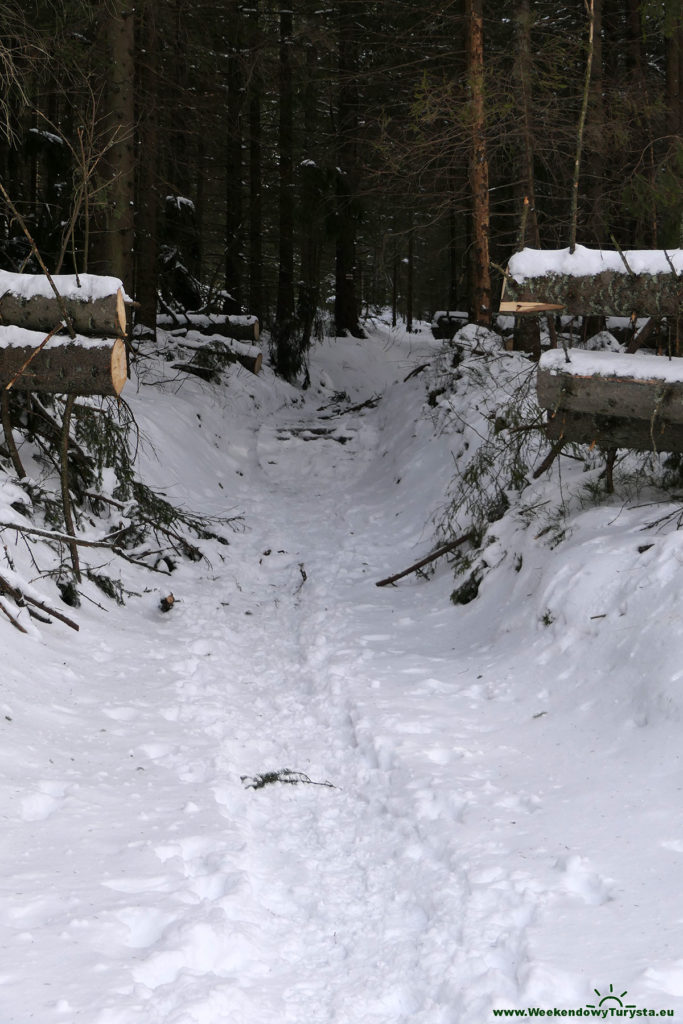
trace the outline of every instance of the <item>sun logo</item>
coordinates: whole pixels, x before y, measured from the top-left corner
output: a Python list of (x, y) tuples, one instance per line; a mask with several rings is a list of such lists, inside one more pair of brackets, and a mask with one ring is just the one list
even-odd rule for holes
[(609, 985), (609, 993), (603, 996), (598, 989), (593, 989), (600, 1000), (598, 1004), (587, 1004), (587, 1008), (594, 1009), (602, 1008), (605, 1004), (611, 1001), (619, 1007), (626, 1008), (635, 1008), (635, 1004), (624, 1004), (621, 999), (628, 994), (626, 989), (619, 995), (615, 994), (613, 984)]

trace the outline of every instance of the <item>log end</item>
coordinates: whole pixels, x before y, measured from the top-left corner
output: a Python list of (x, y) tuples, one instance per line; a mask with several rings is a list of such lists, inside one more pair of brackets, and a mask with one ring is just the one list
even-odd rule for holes
[(117, 324), (121, 337), (127, 337), (127, 318), (125, 300), (123, 290), (119, 287), (116, 297), (116, 318)]
[(111, 377), (114, 393), (117, 397), (120, 395), (127, 380), (127, 368), (126, 347), (124, 342), (121, 338), (117, 338), (114, 344), (111, 353)]

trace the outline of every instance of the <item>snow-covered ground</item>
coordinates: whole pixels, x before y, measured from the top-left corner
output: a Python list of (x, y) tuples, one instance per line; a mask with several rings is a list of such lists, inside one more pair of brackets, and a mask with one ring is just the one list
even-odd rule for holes
[[(310, 391), (299, 392), (273, 377), (233, 367), (219, 387), (188, 378), (146, 381), (126, 394), (144, 434), (139, 472), (175, 500), (205, 514), (243, 515), (243, 531), (225, 533), (229, 546), (202, 540), (209, 562), (182, 562), (168, 579), (114, 561), (108, 568), (139, 594), (120, 607), (100, 596), (75, 610), (79, 634), (56, 622), (22, 636), (1, 618), (4, 664), (0, 685), (1, 773), (0, 1022), (10, 1024), (482, 1024), (530, 1007), (611, 1018), (620, 1009), (683, 1012), (682, 613), (683, 533), (641, 529), (657, 512), (619, 498), (575, 510), (557, 547), (513, 510), (489, 528), (488, 571), (474, 602), (452, 605), (453, 569), (442, 559), (430, 580), (414, 575), (383, 589), (376, 581), (411, 564), (435, 546), (434, 519), (443, 508), (462, 439), (444, 404), (426, 403), (432, 370), (410, 371), (437, 359), (441, 345), (426, 332), (410, 336), (377, 323), (367, 341), (329, 340), (312, 352)], [(18, 571), (31, 573), (26, 546), (9, 530), (1, 537)], [(16, 518), (14, 484), (0, 484), (0, 519)], [(538, 502), (562, 495), (567, 477), (540, 480)], [(33, 586), (54, 602), (54, 585), (37, 579)], [(177, 602), (166, 615), (158, 603), (171, 589)]]

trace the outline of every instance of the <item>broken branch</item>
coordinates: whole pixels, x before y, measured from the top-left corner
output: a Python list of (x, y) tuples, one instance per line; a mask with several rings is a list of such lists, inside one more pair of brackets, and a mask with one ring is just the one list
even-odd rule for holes
[(375, 585), (379, 587), (390, 585), (402, 578), (419, 569), (442, 556), (454, 550), (461, 545), (472, 538), (474, 532), (470, 531), (455, 540), (442, 545), (434, 551), (419, 561), (404, 570), (385, 579), (378, 581)]

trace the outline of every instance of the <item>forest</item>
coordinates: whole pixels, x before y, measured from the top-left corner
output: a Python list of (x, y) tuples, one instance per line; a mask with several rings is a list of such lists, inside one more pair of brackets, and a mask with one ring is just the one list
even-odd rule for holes
[(178, 0), (47, 0), (26, 4), (11, 0), (2, 5), (0, 178), (14, 208), (2, 204), (0, 268), (39, 271), (18, 212), (51, 272), (113, 274), (135, 300), (137, 331), (155, 332), (158, 314), (182, 309), (254, 314), (269, 332), (275, 368), (291, 381), (303, 372), (311, 341), (325, 333), (362, 335), (362, 316), (377, 307), (387, 307), (408, 326), (438, 310), (465, 310), (474, 323), (491, 324), (508, 256), (523, 245), (562, 248), (574, 238), (587, 247), (659, 248), (680, 246), (683, 224), (683, 15), (679, 0), (576, 0), (561, 4), (540, 0), (451, 0), (328, 0), (189, 2)]

